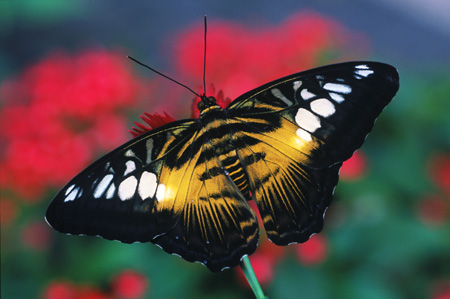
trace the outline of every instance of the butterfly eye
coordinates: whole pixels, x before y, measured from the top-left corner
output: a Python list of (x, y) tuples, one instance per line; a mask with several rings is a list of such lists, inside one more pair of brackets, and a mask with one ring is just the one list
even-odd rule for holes
[(200, 111), (204, 110), (205, 108), (205, 103), (203, 101), (199, 101), (201, 102), (198, 102), (197, 107), (199, 110)]
[(208, 101), (210, 104), (210, 106), (216, 105), (217, 103), (215, 98), (211, 96), (212, 97), (208, 97)]

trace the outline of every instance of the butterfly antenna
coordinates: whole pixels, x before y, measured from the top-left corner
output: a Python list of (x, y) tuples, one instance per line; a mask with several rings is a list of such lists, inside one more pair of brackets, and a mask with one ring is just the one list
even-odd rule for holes
[(204, 95), (206, 96), (206, 59), (207, 38), (207, 17), (205, 14), (204, 19), (204, 60), (203, 75), (203, 79)]
[(199, 97), (201, 97), (200, 95), (187, 86), (164, 74), (158, 71), (143, 63), (137, 60), (130, 56), (127, 56), (127, 57), (135, 62), (140, 65), (158, 74), (163, 77), (164, 77), (181, 86), (185, 88), (191, 92), (195, 95)]

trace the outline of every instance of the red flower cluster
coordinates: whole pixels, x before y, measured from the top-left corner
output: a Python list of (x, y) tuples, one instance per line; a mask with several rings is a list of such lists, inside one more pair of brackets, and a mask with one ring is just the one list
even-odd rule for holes
[(438, 226), (444, 224), (450, 217), (450, 200), (445, 200), (442, 196), (435, 194), (426, 196), (426, 197), (418, 203), (417, 210), (419, 217), (422, 222), (431, 226)]
[[(326, 260), (328, 253), (328, 242), (326, 237), (322, 234), (312, 236), (307, 242), (289, 246), (278, 246), (269, 241), (265, 236), (261, 239), (257, 250), (253, 255), (248, 256), (260, 284), (265, 285), (270, 284), (275, 276), (275, 269), (277, 265), (283, 258), (285, 256), (291, 252), (294, 251), (298, 261), (305, 266), (312, 266), (320, 264)], [(241, 269), (236, 267), (237, 278), (242, 285), (250, 287)], [(257, 215), (259, 223), (263, 223), (255, 202), (251, 200), (250, 205)]]
[[(257, 251), (252, 255), (249, 258), (258, 280), (260, 284), (265, 285), (270, 284), (275, 276), (275, 269), (277, 264), (281, 261), (284, 256), (293, 250), (295, 253), (299, 262), (305, 266), (312, 266), (320, 264), (325, 261), (327, 254), (327, 239), (323, 234), (312, 236), (307, 242), (286, 247), (278, 246), (272, 243), (266, 238), (260, 241)], [(245, 286), (249, 286), (243, 273), (240, 268), (236, 268), (236, 273), (240, 283)]]
[(434, 290), (434, 291), (431, 297), (433, 299), (450, 299), (450, 280), (448, 279), (438, 283)]
[[(278, 26), (262, 26), (250, 29), (238, 24), (222, 23), (210, 23), (208, 30), (209, 34), (207, 38), (207, 81), (212, 82), (232, 98), (277, 78), (316, 66), (323, 61), (325, 53), (341, 50), (350, 36), (338, 23), (311, 12), (294, 15)], [(203, 69), (203, 28), (195, 26), (182, 33), (178, 39), (175, 56), (178, 60), (176, 64), (181, 74), (196, 82), (202, 77)]]
[(34, 250), (39, 251), (47, 249), (50, 245), (51, 237), (50, 227), (43, 221), (34, 222), (27, 224), (24, 228), (22, 232), (22, 241), (26, 247), (28, 247)]
[(53, 281), (47, 286), (42, 295), (42, 299), (106, 299), (110, 298), (125, 299), (134, 299), (143, 298), (148, 288), (148, 280), (141, 274), (132, 270), (125, 270), (113, 278), (107, 291), (96, 287), (83, 285), (84, 286), (78, 286), (70, 282), (64, 281)]
[(439, 154), (434, 156), (429, 160), (428, 171), (430, 177), (432, 181), (437, 188), (437, 191), (433, 194), (425, 196), (417, 205), (417, 212), (421, 221), (430, 226), (439, 226), (446, 223), (450, 220), (450, 156), (443, 154)]
[(450, 155), (441, 154), (433, 157), (430, 162), (429, 170), (430, 176), (437, 187), (438, 187), (446, 194), (450, 196)]
[(357, 180), (362, 178), (365, 174), (367, 170), (367, 159), (364, 154), (360, 151), (356, 151), (351, 158), (344, 162), (340, 170), (339, 175), (341, 179), (351, 181)]
[(119, 298), (130, 299), (137, 298), (141, 298), (145, 292), (148, 286), (147, 279), (143, 275), (130, 270), (128, 270), (123, 272), (117, 276), (113, 280), (113, 293), (117, 295)]
[(132, 73), (123, 55), (102, 51), (87, 51), (75, 56), (60, 54), (54, 54), (26, 70), (20, 77), (3, 82), (0, 87), (0, 96), (2, 100), (2, 108), (0, 112), (0, 139), (4, 145), (0, 159), (0, 168), (1, 186), (15, 192), (23, 198), (37, 199), (47, 187), (59, 186), (65, 183), (92, 160), (97, 152), (111, 149), (126, 140), (126, 123), (119, 111), (136, 102), (140, 86), (138, 78)]
[(0, 224), (2, 227), (7, 224), (13, 221), (16, 216), (17, 210), (15, 205), (12, 200), (6, 197), (2, 196), (1, 198), (0, 196)]

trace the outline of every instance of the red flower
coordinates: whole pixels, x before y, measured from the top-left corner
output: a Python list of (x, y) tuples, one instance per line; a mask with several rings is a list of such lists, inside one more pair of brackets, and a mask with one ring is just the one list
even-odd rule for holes
[(340, 170), (339, 174), (341, 179), (346, 180), (356, 180), (360, 179), (366, 174), (367, 170), (367, 160), (365, 156), (362, 152), (358, 151), (356, 151), (351, 158), (344, 162)]
[(120, 298), (134, 299), (143, 297), (148, 287), (148, 282), (146, 278), (141, 274), (131, 270), (126, 270), (118, 275), (114, 278), (112, 283), (113, 293)]
[(168, 123), (175, 121), (176, 120), (165, 112), (164, 113), (163, 111), (164, 115), (160, 115), (159, 113), (150, 114), (148, 113), (144, 113), (144, 116), (142, 115), (139, 116), (149, 125), (147, 126), (143, 125), (135, 121), (134, 123), (139, 128), (133, 127), (132, 126), (132, 130), (128, 131), (134, 136), (132, 137), (136, 137), (144, 133), (152, 130)]
[(98, 152), (112, 149), (126, 140), (126, 122), (118, 113), (137, 101), (140, 81), (132, 74), (127, 60), (122, 55), (101, 51), (88, 51), (76, 56), (70, 56), (62, 54), (54, 54), (26, 70), (18, 79), (8, 80), (0, 86), (0, 96), (3, 102), (3, 106), (0, 112), (0, 139), (4, 145), (0, 158), (1, 185), (14, 191), (24, 199), (37, 199), (46, 188), (64, 184), (91, 161)]
[(442, 225), (446, 222), (450, 215), (450, 201), (446, 201), (438, 195), (430, 195), (423, 200), (419, 202), (418, 207), (418, 213), (421, 220), (425, 223), (434, 226)]
[(48, 248), (50, 244), (50, 240), (51, 236), (49, 226), (42, 222), (36, 222), (27, 225), (24, 229), (22, 233), (22, 239), (24, 244), (32, 249), (40, 251)]
[(54, 281), (56, 282), (51, 282), (44, 291), (42, 297), (44, 299), (62, 299), (60, 298), (69, 299), (77, 299), (77, 292), (76, 288), (73, 284), (66, 282), (58, 282)]
[[(256, 252), (256, 253), (250, 256), (249, 259), (258, 281), (262, 285), (266, 285), (270, 284), (273, 280), (274, 276), (274, 266), (267, 258), (267, 257)], [(247, 287), (250, 287), (246, 278), (241, 268), (236, 268), (238, 280), (241, 284)]]
[(322, 235), (313, 235), (307, 242), (300, 244), (296, 245), (296, 253), (299, 260), (302, 264), (307, 265), (312, 265), (322, 263), (326, 259), (327, 253), (327, 239)]
[(12, 222), (15, 218), (17, 213), (15, 204), (8, 198), (2, 196), (0, 199), (0, 225), (3, 226), (8, 224)]
[(99, 290), (91, 287), (84, 287), (79, 290), (78, 289), (78, 294), (77, 299), (105, 299), (112, 298), (107, 294), (106, 294)]
[[(323, 57), (323, 53), (332, 49), (342, 48), (344, 41), (348, 40), (348, 36), (338, 23), (322, 17), (313, 13), (309, 12), (294, 15), (283, 23), (277, 26), (261, 26), (257, 29), (250, 29), (238, 24), (224, 23), (209, 23), (208, 47), (207, 52), (208, 57), (206, 69), (206, 77), (209, 82), (213, 82), (233, 98), (260, 85), (283, 76), (310, 68), (318, 63)], [(203, 73), (203, 56), (202, 27), (196, 26), (183, 32), (178, 41), (175, 55), (178, 59), (177, 65), (180, 72), (188, 78), (198, 81)]]
[(443, 281), (439, 283), (435, 289), (431, 298), (434, 299), (450, 299), (450, 282), (448, 279), (447, 281)]
[(450, 194), (450, 155), (441, 154), (431, 158), (429, 169), (430, 175), (434, 183), (444, 191), (448, 194)]

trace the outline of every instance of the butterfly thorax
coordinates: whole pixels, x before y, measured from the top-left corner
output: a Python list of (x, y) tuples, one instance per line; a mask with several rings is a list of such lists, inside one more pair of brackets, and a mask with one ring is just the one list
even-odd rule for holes
[(206, 113), (210, 110), (220, 109), (222, 108), (218, 105), (217, 104), (217, 100), (213, 97), (207, 97), (204, 94), (200, 96), (200, 99), (202, 99), (198, 102), (197, 107), (199, 110), (201, 115), (202, 114)]

